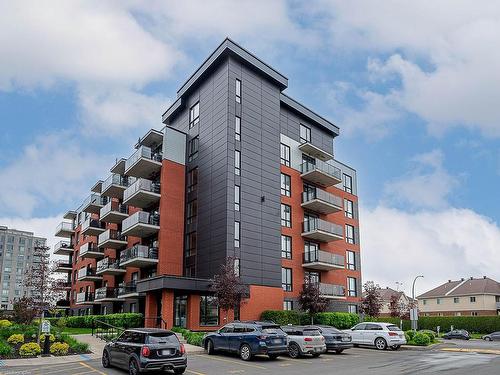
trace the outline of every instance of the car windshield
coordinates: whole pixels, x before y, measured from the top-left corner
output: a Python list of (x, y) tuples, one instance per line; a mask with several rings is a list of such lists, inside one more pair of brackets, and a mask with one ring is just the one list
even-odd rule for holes
[(337, 329), (332, 327), (327, 327), (329, 328), (322, 328), (322, 330), (323, 332), (329, 334), (327, 333), (334, 334), (343, 333), (343, 332)]
[(306, 336), (319, 336), (322, 334), (316, 329), (306, 329), (303, 331), (303, 335)]
[(268, 334), (285, 334), (283, 330), (278, 326), (263, 326), (262, 328), (262, 332)]
[(389, 331), (401, 331), (401, 330), (398, 326), (394, 325), (388, 325), (387, 327)]
[(178, 344), (178, 340), (174, 333), (166, 332), (159, 332), (157, 333), (151, 333), (147, 336), (147, 340), (149, 344)]

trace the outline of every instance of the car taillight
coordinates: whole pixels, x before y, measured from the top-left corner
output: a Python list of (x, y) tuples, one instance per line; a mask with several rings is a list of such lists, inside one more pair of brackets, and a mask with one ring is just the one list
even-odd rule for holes
[(180, 353), (181, 355), (185, 354), (186, 350), (185, 352), (185, 347), (181, 342), (180, 347)]
[(144, 357), (149, 357), (151, 352), (149, 347), (147, 346), (143, 346), (141, 351), (141, 355)]
[(389, 332), (389, 336), (398, 336), (398, 334), (394, 332)]
[(304, 341), (308, 342), (312, 341), (312, 338), (311, 337), (307, 337), (303, 339), (305, 340)]

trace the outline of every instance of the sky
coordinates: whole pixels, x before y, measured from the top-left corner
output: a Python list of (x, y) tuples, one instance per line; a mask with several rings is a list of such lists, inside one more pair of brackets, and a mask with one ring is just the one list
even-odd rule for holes
[(0, 225), (35, 231), (54, 244), (54, 230), (66, 210), (77, 208), (97, 180), (105, 178), (117, 157), (128, 157), (136, 140), (151, 128), (162, 128), (161, 115), (175, 98), (176, 90), (227, 35), (289, 78), (286, 93), (337, 124), (342, 134), (334, 141), (334, 157), (354, 167), (358, 173), (363, 281), (372, 280), (381, 285), (410, 291), (413, 278), (418, 275), (417, 295), (449, 279), (488, 276), (500, 280), (500, 69), (500, 3), (487, 1), (334, 1), (184, 1), (0, 1)]

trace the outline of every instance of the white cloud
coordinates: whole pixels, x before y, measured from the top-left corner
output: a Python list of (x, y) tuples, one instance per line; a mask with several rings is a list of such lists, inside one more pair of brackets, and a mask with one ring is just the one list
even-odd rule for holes
[(382, 53), (392, 55), (379, 65), (383, 69), (377, 73), (396, 75), (401, 81), (401, 90), (390, 93), (392, 99), (398, 98), (399, 104), (408, 111), (416, 114), (428, 122), (428, 129), (432, 134), (439, 135), (453, 127), (462, 127), (481, 131), (484, 136), (500, 137), (500, 108), (495, 101), (500, 95), (500, 75), (497, 68), (500, 63), (500, 51), (494, 47), (500, 43), (500, 5), (494, 2), (440, 1), (392, 1), (378, 2), (333, 0), (322, 2), (317, 11), (328, 15), (333, 46), (340, 51), (365, 51), (376, 54)]
[(386, 183), (384, 190), (386, 194), (391, 201), (396, 201), (411, 205), (413, 207), (423, 207), (436, 209), (444, 207), (448, 205), (448, 196), (459, 184), (458, 178), (449, 174), (443, 166), (443, 162), (444, 156), (441, 150), (433, 150), (433, 151), (415, 156), (411, 161), (412, 165), (411, 171), (403, 176)]
[(500, 280), (500, 262), (498, 256), (498, 245), (500, 241), (500, 226), (489, 218), (468, 209), (447, 208), (437, 212), (424, 210), (414, 213), (410, 213), (381, 205), (373, 209), (361, 207), (360, 217), (362, 222), (361, 228), (363, 281), (373, 280), (381, 285), (395, 287), (395, 282), (403, 282), (403, 288), (407, 293), (411, 292), (411, 283), (416, 275), (425, 275), (417, 282), (416, 294), (420, 294), (450, 279), (458, 279), (462, 277), (480, 277), (484, 275)]
[(33, 214), (34, 210), (44, 204), (67, 204), (71, 209), (75, 200), (85, 198), (86, 194), (90, 194), (89, 181), (104, 172), (104, 166), (112, 166), (112, 158), (103, 154), (98, 155), (91, 151), (83, 148), (77, 143), (68, 139), (69, 135), (63, 133), (58, 135), (41, 136), (32, 144), (23, 149), (18, 158), (0, 170), (0, 181), (2, 181), (2, 188), (0, 192), (0, 215), (18, 217), (27, 217)]

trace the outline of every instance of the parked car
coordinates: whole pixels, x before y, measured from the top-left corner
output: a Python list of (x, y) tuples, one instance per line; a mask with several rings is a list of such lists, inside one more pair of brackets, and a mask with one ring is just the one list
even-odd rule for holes
[(241, 359), (247, 361), (251, 360), (254, 355), (265, 354), (271, 359), (276, 359), (278, 356), (287, 354), (287, 336), (278, 325), (270, 322), (249, 321), (251, 322), (237, 322), (228, 324), (217, 331), (206, 335), (202, 341), (202, 345), (210, 356), (217, 351), (222, 351), (238, 353)]
[(322, 353), (326, 352), (325, 338), (321, 334), (317, 327), (305, 326), (294, 326), (291, 325), (287, 326), (282, 326), (283, 331), (288, 335), (288, 353), (291, 358), (297, 358), (305, 354), (310, 354), (314, 357), (319, 357)]
[(471, 338), (469, 332), (465, 330), (460, 330), (456, 329), (458, 330), (453, 330), (444, 334), (442, 337), (444, 339), (457, 339), (468, 340)]
[(352, 339), (350, 335), (331, 326), (322, 326), (311, 326), (311, 327), (317, 328), (325, 339), (326, 351), (334, 351), (338, 354), (342, 353), (346, 349), (353, 348)]
[(106, 368), (113, 366), (119, 367), (128, 370), (130, 375), (136, 375), (143, 372), (156, 371), (173, 370), (175, 374), (183, 374), (187, 366), (187, 359), (184, 345), (180, 343), (176, 335), (171, 331), (161, 329), (149, 328), (126, 329), (120, 336), (105, 345), (102, 356), (102, 365)]
[(498, 331), (490, 334), (484, 335), (482, 337), (483, 340), (490, 341), (500, 341), (500, 331)]
[(394, 350), (396, 350), (406, 343), (404, 332), (397, 326), (389, 323), (370, 322), (366, 323), (360, 323), (345, 332), (351, 334), (353, 346), (364, 345), (374, 346), (380, 350), (384, 350), (389, 347)]

